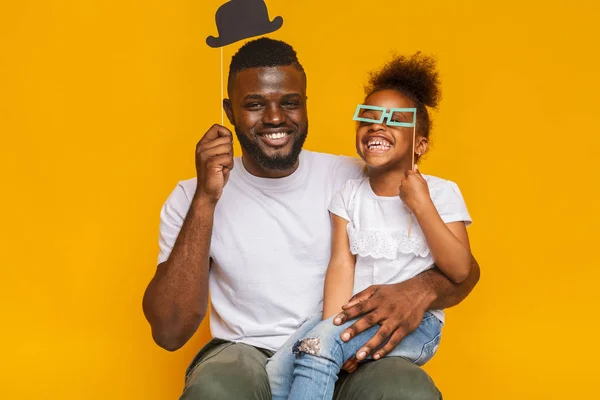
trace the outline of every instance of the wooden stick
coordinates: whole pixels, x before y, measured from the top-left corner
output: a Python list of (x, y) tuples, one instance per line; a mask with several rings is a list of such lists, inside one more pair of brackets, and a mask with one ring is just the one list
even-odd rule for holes
[[(412, 150), (412, 156), (411, 169), (414, 169), (415, 161), (415, 150), (416, 130), (416, 122), (413, 127), (413, 131)], [(409, 213), (408, 230), (408, 237), (410, 237), (412, 221), (412, 212)]]
[(221, 84), (220, 94), (221, 102), (220, 100), (221, 120), (221, 124), (223, 127), (224, 123), (223, 98), (224, 93), (223, 86), (223, 47), (220, 47), (220, 86)]

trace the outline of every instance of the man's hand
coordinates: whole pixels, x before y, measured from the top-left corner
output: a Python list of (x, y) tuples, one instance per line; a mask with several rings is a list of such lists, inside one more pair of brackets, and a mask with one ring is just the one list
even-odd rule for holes
[[(340, 325), (344, 322), (362, 315), (363, 316), (341, 334), (341, 339), (346, 342), (350, 340), (359, 333), (377, 324), (381, 325), (378, 331), (356, 354), (357, 360), (363, 360), (375, 350), (377, 350), (373, 356), (375, 360), (382, 358), (397, 346), (403, 338), (413, 331), (419, 326), (431, 300), (418, 280), (408, 280), (398, 284), (382, 285), (374, 285), (355, 295), (347, 304), (342, 307), (344, 311), (334, 318), (334, 325)], [(383, 345), (382, 349), (377, 349)]]
[(359, 361), (354, 357), (353, 357), (346, 361), (342, 367), (342, 370), (344, 370), (349, 373), (352, 373), (357, 369)]
[(229, 177), (230, 172), (233, 167), (233, 137), (231, 131), (222, 126), (215, 124), (210, 128), (200, 140), (196, 147), (196, 155), (195, 159), (197, 174), (197, 183), (196, 196), (205, 196), (216, 203), (220, 197)]

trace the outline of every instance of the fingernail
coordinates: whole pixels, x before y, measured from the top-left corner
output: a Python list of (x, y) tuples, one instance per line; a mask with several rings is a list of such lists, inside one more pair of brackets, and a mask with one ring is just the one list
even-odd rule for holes
[(381, 357), (380, 356), (378, 353), (376, 354), (372, 357), (376, 360), (377, 360)]
[(337, 324), (341, 323), (341, 318), (337, 317), (334, 319), (334, 323)]
[(347, 333), (343, 333), (342, 335), (342, 339), (345, 340), (349, 340), (350, 338), (350, 334), (346, 332)]
[(365, 357), (366, 357), (366, 352), (364, 351), (362, 351), (358, 353), (357, 358), (362, 359)]

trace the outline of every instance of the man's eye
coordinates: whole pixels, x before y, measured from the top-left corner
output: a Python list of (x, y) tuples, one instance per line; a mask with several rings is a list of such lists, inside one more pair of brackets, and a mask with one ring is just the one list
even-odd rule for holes
[(298, 107), (300, 103), (292, 101), (288, 101), (283, 104), (286, 107)]
[(261, 107), (261, 103), (255, 102), (251, 103), (247, 103), (245, 107), (250, 108), (257, 108)]

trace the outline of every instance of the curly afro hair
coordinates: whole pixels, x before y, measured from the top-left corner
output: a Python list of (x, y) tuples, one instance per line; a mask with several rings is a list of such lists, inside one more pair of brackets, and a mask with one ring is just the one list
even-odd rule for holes
[(435, 61), (432, 57), (425, 56), (418, 52), (411, 56), (396, 56), (380, 69), (369, 74), (369, 82), (365, 87), (366, 97), (382, 90), (391, 89), (398, 91), (412, 100), (417, 108), (417, 132), (428, 139), (432, 125), (427, 108), (435, 109), (438, 105), (441, 97), (440, 83)]

